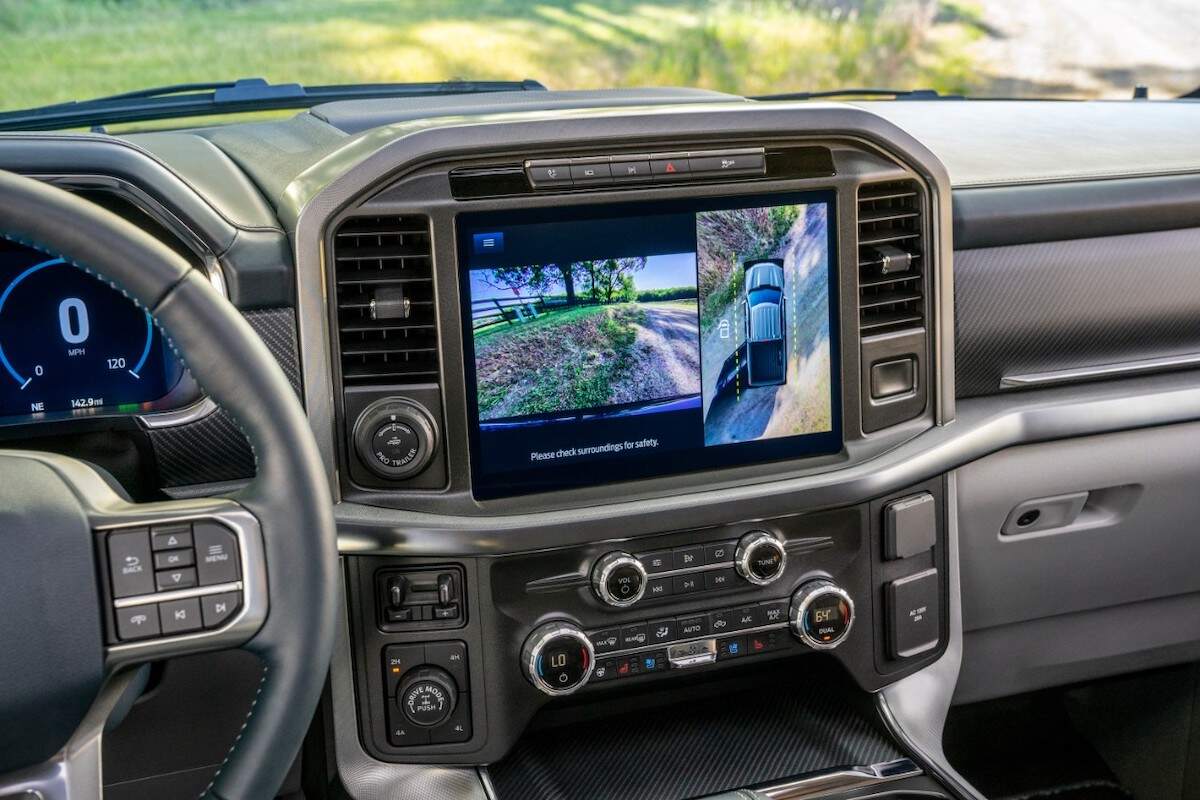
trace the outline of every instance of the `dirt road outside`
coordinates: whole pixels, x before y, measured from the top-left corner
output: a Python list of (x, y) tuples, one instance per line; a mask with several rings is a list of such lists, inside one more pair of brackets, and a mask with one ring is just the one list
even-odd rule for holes
[(698, 394), (700, 390), (700, 362), (698, 342), (698, 312), (695, 300), (639, 304), (643, 314), (641, 320), (636, 322), (635, 363), (631, 370), (637, 381), (614, 387), (613, 402), (618, 403), (634, 402), (649, 398), (667, 398)]
[(1129, 98), (1136, 83), (1148, 86), (1152, 100), (1174, 97), (1200, 87), (1200, 15), (1196, 0), (1156, 0), (1147, 3), (1134, 0), (975, 0), (973, 16), (980, 33), (968, 49), (974, 60), (978, 93), (988, 96)]

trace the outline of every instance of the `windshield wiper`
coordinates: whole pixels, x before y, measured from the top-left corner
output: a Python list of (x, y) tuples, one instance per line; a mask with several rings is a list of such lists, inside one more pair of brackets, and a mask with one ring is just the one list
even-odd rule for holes
[(396, 98), (517, 91), (545, 91), (546, 87), (536, 81), (462, 81), (336, 85), (306, 87), (297, 83), (271, 84), (259, 77), (227, 82), (180, 84), (146, 89), (109, 96), (0, 113), (0, 130), (52, 130), (197, 116), (219, 115), (271, 110), (305, 109), (321, 103), (353, 99)]
[(846, 88), (832, 90), (771, 94), (748, 97), (749, 100), (764, 101), (786, 101), (846, 97), (888, 97), (899, 100), (957, 100), (966, 99), (961, 95), (944, 95), (932, 89), (901, 90), (878, 88)]

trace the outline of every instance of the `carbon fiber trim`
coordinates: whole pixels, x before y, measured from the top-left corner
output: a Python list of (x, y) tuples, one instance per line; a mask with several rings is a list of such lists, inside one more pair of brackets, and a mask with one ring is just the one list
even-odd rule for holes
[(497, 800), (627, 800), (639, 797), (672, 800), (701, 797), (838, 767), (880, 763), (900, 758), (904, 754), (846, 701), (846, 694), (830, 688), (827, 680), (804, 680), (796, 673), (789, 682), (768, 681), (777, 688), (769, 691), (759, 688), (715, 699), (629, 713), (571, 726), (547, 729), (524, 737), (508, 757), (488, 769)]
[(1200, 227), (1169, 231), (959, 251), (955, 252), (956, 378), (959, 398), (999, 393), (1004, 376), (1047, 372), (1200, 352), (1200, 287), (1196, 275), (1196, 253), (1200, 251)]
[[(191, 423), (148, 431), (148, 436), (156, 457), (161, 486), (172, 487), (247, 479), (255, 474), (255, 461), (245, 438), (235, 423), (224, 410), (219, 409), (210, 415)], [(292, 387), (300, 395), (302, 386), (298, 355), (294, 309), (289, 307), (246, 311), (244, 316), (280, 364)]]

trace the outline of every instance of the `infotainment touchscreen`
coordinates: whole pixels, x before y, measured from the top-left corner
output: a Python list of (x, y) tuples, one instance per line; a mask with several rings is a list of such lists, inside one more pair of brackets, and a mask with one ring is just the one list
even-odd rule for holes
[(834, 202), (832, 191), (797, 194), (460, 215), (458, 229), (473, 482), (475, 496), (487, 498), (838, 452), (842, 446), (839, 387)]

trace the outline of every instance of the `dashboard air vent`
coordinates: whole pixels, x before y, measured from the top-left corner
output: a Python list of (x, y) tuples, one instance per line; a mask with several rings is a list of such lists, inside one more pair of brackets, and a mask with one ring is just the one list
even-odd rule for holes
[(919, 187), (914, 181), (895, 181), (861, 186), (858, 198), (858, 251), (860, 332), (863, 337), (921, 328), (925, 325), (924, 255)]
[(356, 217), (343, 222), (335, 233), (332, 252), (336, 285), (337, 321), (343, 383), (349, 385), (382, 383), (396, 385), (436, 382), (439, 370), (437, 329), (433, 295), (433, 274), (429, 222), (424, 216), (385, 217)]

